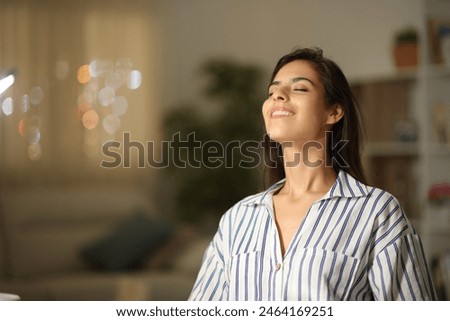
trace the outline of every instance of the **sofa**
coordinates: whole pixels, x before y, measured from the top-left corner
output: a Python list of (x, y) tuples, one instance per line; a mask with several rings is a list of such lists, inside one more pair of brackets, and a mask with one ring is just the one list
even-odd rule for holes
[(199, 269), (203, 254), (212, 236), (200, 233), (195, 227), (168, 219), (154, 207), (145, 192), (138, 188), (130, 186), (92, 185), (88, 186), (41, 186), (22, 188), (3, 188), (0, 192), (0, 293), (16, 294), (23, 300), (139, 300), (174, 301), (187, 299)]

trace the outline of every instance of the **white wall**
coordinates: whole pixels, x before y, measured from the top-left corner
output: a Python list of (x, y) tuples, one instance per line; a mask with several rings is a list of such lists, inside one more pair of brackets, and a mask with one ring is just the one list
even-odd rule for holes
[(420, 0), (226, 0), (155, 0), (162, 23), (163, 37), (162, 50), (165, 55), (163, 80), (165, 89), (162, 94), (161, 103), (168, 106), (180, 101), (191, 100), (197, 98), (202, 88), (202, 82), (196, 77), (199, 63), (212, 56), (232, 57), (240, 60), (258, 63), (270, 71), (280, 56), (288, 52), (295, 46), (319, 46), (323, 48), (326, 55), (334, 59), (342, 68), (349, 78), (388, 73), (394, 70), (391, 54), (392, 35), (400, 28), (409, 25), (420, 25)]

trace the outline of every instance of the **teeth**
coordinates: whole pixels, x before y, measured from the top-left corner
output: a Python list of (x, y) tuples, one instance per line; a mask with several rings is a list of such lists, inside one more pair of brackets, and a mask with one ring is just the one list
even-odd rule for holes
[(293, 113), (286, 111), (276, 111), (272, 113), (272, 116), (292, 116), (293, 114)]

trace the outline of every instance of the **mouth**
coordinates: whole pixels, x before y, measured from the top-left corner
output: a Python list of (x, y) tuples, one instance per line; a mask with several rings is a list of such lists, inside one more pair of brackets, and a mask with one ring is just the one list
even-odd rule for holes
[(294, 115), (294, 113), (288, 109), (283, 107), (275, 107), (277, 108), (273, 108), (270, 112), (270, 117), (273, 118), (289, 117)]

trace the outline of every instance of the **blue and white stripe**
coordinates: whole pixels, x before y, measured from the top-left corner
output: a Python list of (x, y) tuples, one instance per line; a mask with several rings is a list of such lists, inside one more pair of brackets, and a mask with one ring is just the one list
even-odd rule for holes
[(405, 215), (398, 201), (390, 194), (380, 189), (364, 185), (341, 170), (330, 191), (312, 205), (283, 257), (274, 217), (272, 199), (273, 193), (283, 186), (284, 181), (279, 182), (264, 192), (250, 196), (237, 203), (223, 215), (217, 232), (205, 253), (201, 268), (189, 300), (372, 300), (437, 300), (420, 239)]

